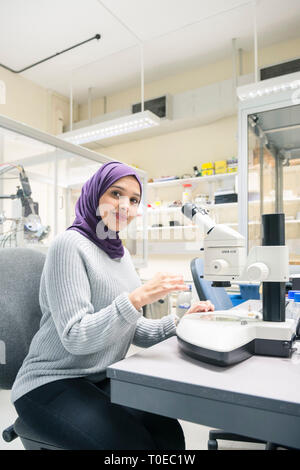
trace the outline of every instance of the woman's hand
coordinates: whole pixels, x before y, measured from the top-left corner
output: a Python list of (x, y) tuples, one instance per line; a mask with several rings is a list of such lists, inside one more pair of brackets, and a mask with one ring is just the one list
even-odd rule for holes
[(214, 305), (208, 300), (206, 301), (200, 301), (192, 305), (191, 308), (185, 313), (187, 314), (199, 312), (203, 312), (214, 311)]
[(179, 275), (175, 275), (165, 272), (158, 272), (152, 279), (148, 281), (140, 287), (136, 289), (129, 294), (129, 298), (134, 307), (139, 310), (145, 305), (150, 304), (165, 297), (168, 294), (175, 291), (185, 291), (190, 289), (184, 284), (183, 276)]

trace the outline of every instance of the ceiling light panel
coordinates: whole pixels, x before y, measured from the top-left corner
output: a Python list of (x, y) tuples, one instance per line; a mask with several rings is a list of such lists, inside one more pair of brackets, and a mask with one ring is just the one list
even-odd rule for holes
[(131, 133), (160, 125), (160, 119), (156, 115), (149, 111), (145, 111), (143, 112), (137, 113), (112, 120), (106, 121), (93, 125), (71, 131), (60, 135), (61, 138), (65, 140), (78, 145), (110, 138), (117, 136)]

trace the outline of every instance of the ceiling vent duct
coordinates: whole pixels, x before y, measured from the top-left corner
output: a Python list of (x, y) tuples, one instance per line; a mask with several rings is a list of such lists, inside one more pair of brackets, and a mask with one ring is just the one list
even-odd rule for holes
[(300, 59), (296, 59), (291, 61), (290, 61), (263, 68), (260, 69), (260, 78), (262, 81), (265, 80), (293, 73), (298, 72), (300, 71)]
[[(151, 99), (144, 102), (144, 111), (150, 111), (157, 116), (162, 119), (172, 119), (171, 95), (166, 95), (156, 98)], [(136, 113), (141, 112), (141, 103), (137, 103), (132, 105), (132, 113)]]

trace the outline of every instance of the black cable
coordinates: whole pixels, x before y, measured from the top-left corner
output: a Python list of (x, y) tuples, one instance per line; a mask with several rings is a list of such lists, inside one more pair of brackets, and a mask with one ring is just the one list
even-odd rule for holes
[(11, 68), (0, 63), (0, 66), (12, 72), (17, 74), (25, 71), (33, 67), (64, 53), (68, 51), (86, 43), (95, 39), (99, 40), (101, 37), (100, 33), (95, 35), (95, 36), (72, 46), (60, 52), (54, 54), (48, 57), (28, 66), (24, 68), (19, 70), (15, 70)]

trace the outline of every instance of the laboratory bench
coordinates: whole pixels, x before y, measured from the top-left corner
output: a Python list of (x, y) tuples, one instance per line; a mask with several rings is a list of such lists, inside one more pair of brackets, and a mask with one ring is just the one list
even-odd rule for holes
[(180, 350), (176, 335), (154, 346), (144, 350), (110, 366), (107, 370), (107, 374), (111, 381), (111, 402), (118, 404), (227, 431), (232, 433), (300, 449), (300, 352), (296, 351), (290, 359), (259, 356), (253, 356), (245, 361), (230, 367), (220, 367), (201, 362), (186, 355)]

